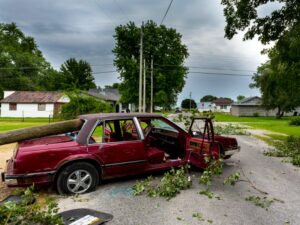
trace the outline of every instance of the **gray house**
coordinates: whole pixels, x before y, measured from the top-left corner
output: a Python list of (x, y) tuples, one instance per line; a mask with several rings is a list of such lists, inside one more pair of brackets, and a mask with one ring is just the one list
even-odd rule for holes
[(255, 97), (251, 97), (243, 99), (241, 102), (232, 104), (231, 110), (231, 114), (235, 116), (252, 116), (256, 115), (261, 116), (275, 116), (276, 114), (276, 110), (267, 110), (261, 106), (261, 98), (257, 96), (253, 96)]
[(120, 102), (121, 96), (121, 95), (118, 90), (119, 89), (110, 88), (100, 89), (102, 88), (98, 88), (96, 89), (90, 89), (88, 92), (88, 94), (94, 97), (98, 98), (107, 102), (111, 104), (111, 105), (115, 110), (115, 112), (124, 112), (129, 109), (131, 112), (133, 109), (131, 104), (123, 104)]
[[(234, 103), (231, 108), (231, 114), (235, 116), (256, 116), (254, 115), (261, 116), (276, 116), (277, 110), (267, 110), (261, 106), (261, 98), (257, 96), (253, 96), (255, 97), (251, 97), (243, 99), (240, 103)], [(300, 113), (300, 107), (297, 107), (296, 109), (290, 112), (284, 114), (287, 116), (299, 115)]]

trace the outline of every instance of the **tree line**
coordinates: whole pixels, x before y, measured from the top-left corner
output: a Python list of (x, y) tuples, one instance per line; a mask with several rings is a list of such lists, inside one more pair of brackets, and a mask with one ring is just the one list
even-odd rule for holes
[[(268, 55), (269, 60), (258, 67), (256, 72), (253, 77), (253, 82), (250, 87), (259, 89), (262, 94), (262, 103), (265, 108), (270, 109), (277, 109), (277, 115), (279, 118), (283, 116), (284, 112), (288, 112), (300, 106), (300, 15), (300, 0), (287, 0), (283, 1), (279, 0), (245, 0), (241, 1), (231, 0), (222, 0), (221, 3), (225, 6), (224, 11), (224, 15), (226, 20), (225, 37), (230, 39), (240, 31), (245, 31), (244, 36), (244, 40), (248, 40), (257, 37), (263, 44), (267, 44), (271, 42), (275, 43), (273, 47), (269, 49), (265, 49), (262, 53)], [(271, 12), (263, 17), (258, 13), (259, 7), (274, 3), (278, 3), (276, 8)]]
[(6, 24), (1, 22), (0, 27), (0, 99), (2, 96), (4, 90), (14, 90), (33, 91), (37, 90), (44, 91), (71, 90), (77, 89), (84, 90), (96, 87), (90, 64), (83, 60), (77, 60), (73, 58), (68, 59), (61, 65), (60, 70), (55, 70), (51, 65), (44, 57), (42, 53), (39, 49), (33, 37), (27, 36), (20, 30), (15, 23)]

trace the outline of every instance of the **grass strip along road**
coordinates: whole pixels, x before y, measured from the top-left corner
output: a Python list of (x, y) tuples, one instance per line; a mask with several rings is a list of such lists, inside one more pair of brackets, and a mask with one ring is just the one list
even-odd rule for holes
[(222, 114), (218, 113), (219, 114), (215, 114), (215, 121), (220, 122), (229, 122), (238, 123), (242, 125), (246, 125), (251, 127), (255, 129), (263, 129), (275, 132), (282, 133), (289, 135), (296, 136), (300, 137), (300, 128), (299, 126), (295, 126), (289, 125), (290, 120), (294, 118), (292, 117), (284, 117), (280, 119), (278, 119), (275, 117), (238, 117), (226, 114)]

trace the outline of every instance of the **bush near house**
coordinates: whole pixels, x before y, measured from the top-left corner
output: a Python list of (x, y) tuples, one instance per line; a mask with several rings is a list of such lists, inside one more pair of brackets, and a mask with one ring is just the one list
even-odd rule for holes
[(113, 112), (113, 109), (111, 105), (103, 101), (96, 99), (93, 97), (82, 94), (69, 94), (70, 100), (71, 101), (67, 104), (63, 105), (60, 116), (64, 119), (70, 119), (75, 118), (79, 115), (92, 113), (109, 112)]
[(295, 117), (297, 118), (293, 118), (289, 123), (289, 125), (300, 126), (300, 117)]

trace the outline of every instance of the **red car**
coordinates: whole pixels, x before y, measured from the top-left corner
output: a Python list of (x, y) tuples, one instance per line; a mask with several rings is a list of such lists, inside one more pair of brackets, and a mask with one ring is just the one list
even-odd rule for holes
[(84, 115), (79, 117), (84, 123), (80, 131), (61, 135), (51, 136), (19, 142), (12, 158), (8, 160), (6, 173), (2, 173), (2, 179), (9, 186), (27, 186), (32, 184), (39, 185), (55, 185), (59, 193), (66, 194), (84, 193), (94, 190), (102, 179), (106, 179), (143, 173), (163, 170), (189, 163), (199, 168), (206, 168), (204, 156), (210, 156), (217, 158), (221, 155), (226, 158), (239, 151), (239, 147), (235, 138), (224, 137), (214, 135), (212, 120), (205, 118), (197, 118), (193, 119), (189, 132), (187, 132), (169, 120), (159, 115), (151, 114), (98, 114)]

